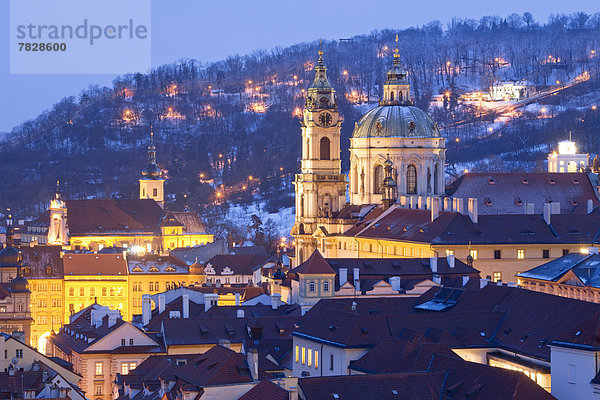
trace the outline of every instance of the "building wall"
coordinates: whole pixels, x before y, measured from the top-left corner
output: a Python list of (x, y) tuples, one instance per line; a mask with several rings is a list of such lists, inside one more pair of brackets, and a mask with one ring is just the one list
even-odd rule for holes
[[(292, 377), (302, 377), (303, 372), (310, 374), (311, 377), (322, 376), (348, 375), (349, 371), (348, 367), (351, 362), (360, 358), (369, 350), (365, 348), (357, 349), (346, 349), (319, 343), (293, 336), (292, 358), (292, 363), (293, 367), (292, 372)], [(315, 352), (317, 352), (318, 366), (315, 362)]]
[(31, 328), (31, 336), (30, 345), (37, 348), (40, 352), (45, 353), (45, 339), (53, 329), (58, 330), (62, 325), (64, 321), (64, 304), (63, 279), (28, 279), (31, 296), (31, 313), (33, 321)]
[(101, 305), (108, 306), (112, 309), (118, 309), (125, 320), (131, 320), (131, 315), (129, 303), (128, 276), (116, 276), (104, 275), (95, 276), (85, 275), (78, 276), (72, 275), (67, 275), (64, 280), (64, 299), (63, 320), (64, 324), (69, 322), (69, 316), (96, 302)]
[(598, 367), (597, 362), (600, 352), (585, 351), (555, 346), (551, 346), (551, 376), (552, 386), (551, 393), (559, 400), (575, 399), (579, 400), (594, 399), (598, 399), (598, 394), (594, 392), (592, 384), (590, 382), (596, 374)]

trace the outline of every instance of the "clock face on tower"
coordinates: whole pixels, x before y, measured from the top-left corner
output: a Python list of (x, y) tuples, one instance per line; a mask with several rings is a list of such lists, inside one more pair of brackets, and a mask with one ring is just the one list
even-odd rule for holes
[(331, 125), (333, 119), (330, 113), (326, 112), (324, 112), (319, 115), (319, 121), (320, 125), (326, 127)]

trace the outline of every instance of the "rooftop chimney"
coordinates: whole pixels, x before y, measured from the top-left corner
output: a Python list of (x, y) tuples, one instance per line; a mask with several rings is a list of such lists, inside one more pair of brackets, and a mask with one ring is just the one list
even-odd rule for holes
[(204, 299), (205, 311), (208, 311), (213, 305), (217, 305), (218, 303), (218, 297), (219, 297), (218, 293), (207, 293), (204, 295)]
[(441, 276), (436, 274), (437, 275), (433, 275), (433, 282), (437, 284), (441, 285)]
[(248, 350), (247, 355), (247, 361), (251, 376), (254, 381), (258, 381), (258, 353), (256, 349), (252, 348)]
[(279, 294), (271, 294), (271, 306), (273, 310), (275, 310), (279, 308), (281, 295)]
[(462, 280), (462, 285), (464, 288), (468, 282), (470, 278), (468, 275), (463, 275)]
[(182, 307), (182, 317), (185, 318), (189, 318), (189, 309), (190, 305), (189, 304), (189, 295), (187, 294), (183, 294), (182, 297), (183, 306)]
[(355, 290), (355, 291), (360, 292), (360, 269), (358, 268), (353, 268), (353, 279)]
[(477, 198), (469, 198), (468, 201), (468, 214), (472, 222), (472, 223), (477, 224), (478, 222), (478, 205)]
[(240, 293), (235, 293), (235, 305), (238, 306), (240, 305)]
[(348, 268), (339, 268), (338, 274), (339, 276), (339, 283), (340, 287), (344, 285), (347, 281)]
[(436, 273), (438, 272), (437, 257), (430, 257), (430, 263), (431, 271), (432, 273)]
[(440, 208), (440, 198), (438, 197), (434, 197), (432, 198), (431, 199), (431, 220), (432, 222), (436, 220), (439, 216)]
[[(113, 312), (109, 312), (108, 315), (108, 326), (109, 328), (112, 327), (116, 324), (117, 320), (117, 313)], [(115, 311), (119, 312), (116, 310), (112, 310), (110, 311)]]
[(480, 288), (484, 288), (486, 285), (487, 287), (488, 281), (489, 283), (488, 279), (483, 278), (481, 279), (480, 280)]
[(533, 203), (526, 203), (525, 206), (525, 214), (528, 215), (532, 215), (534, 214), (535, 204)]
[(454, 268), (455, 266), (455, 255), (453, 254), (448, 254), (446, 258), (447, 258), (447, 262), (450, 268)]
[(237, 312), (237, 318), (244, 318), (245, 314), (245, 311), (242, 309), (238, 309)]
[(142, 323), (145, 327), (150, 321), (151, 317), (151, 296), (148, 294), (143, 294), (142, 299)]
[(166, 303), (165, 295), (164, 294), (160, 294), (158, 295), (159, 309), (159, 313), (163, 313), (165, 311)]
[(560, 205), (560, 203), (558, 202), (552, 202), (551, 205), (551, 213), (554, 214), (561, 214)]
[(593, 212), (594, 208), (594, 204), (592, 199), (588, 199), (587, 202), (587, 213), (589, 214)]
[(392, 290), (396, 291), (400, 291), (401, 289), (401, 277), (390, 277), (389, 280), (389, 282), (392, 288)]
[(544, 220), (547, 225), (550, 225), (551, 223), (551, 203), (544, 203), (543, 216)]

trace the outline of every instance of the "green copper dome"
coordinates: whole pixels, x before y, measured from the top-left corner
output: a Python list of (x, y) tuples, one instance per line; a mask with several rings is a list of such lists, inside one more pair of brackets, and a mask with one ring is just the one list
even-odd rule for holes
[(352, 135), (353, 138), (388, 137), (441, 137), (436, 123), (423, 111), (415, 106), (407, 105), (386, 105), (377, 107), (369, 111), (357, 122)]

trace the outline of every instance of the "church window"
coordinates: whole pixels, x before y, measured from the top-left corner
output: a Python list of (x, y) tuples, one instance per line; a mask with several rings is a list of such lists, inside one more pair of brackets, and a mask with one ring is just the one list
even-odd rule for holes
[(382, 188), (384, 177), (383, 165), (378, 165), (375, 167), (374, 176), (374, 193), (379, 194), (383, 193), (382, 192)]
[(315, 281), (310, 281), (309, 284), (309, 292), (314, 293), (316, 288)]
[(394, 99), (394, 93), (392, 90), (390, 93), (390, 99), (393, 103)]
[(427, 193), (431, 193), (431, 171), (429, 167), (427, 169)]
[(416, 194), (417, 192), (417, 171), (415, 166), (413, 165), (409, 165), (407, 169), (407, 193), (410, 194)]
[(403, 101), (403, 95), (401, 91), (399, 91), (398, 96), (398, 101), (401, 102)]
[(325, 292), (329, 292), (330, 284), (328, 280), (325, 280), (323, 286), (323, 291)]
[(433, 190), (434, 194), (438, 194), (439, 180), (439, 168), (437, 163), (434, 168), (434, 186)]
[(330, 160), (330, 140), (326, 137), (322, 137), (320, 140), (320, 159), (323, 160)]

